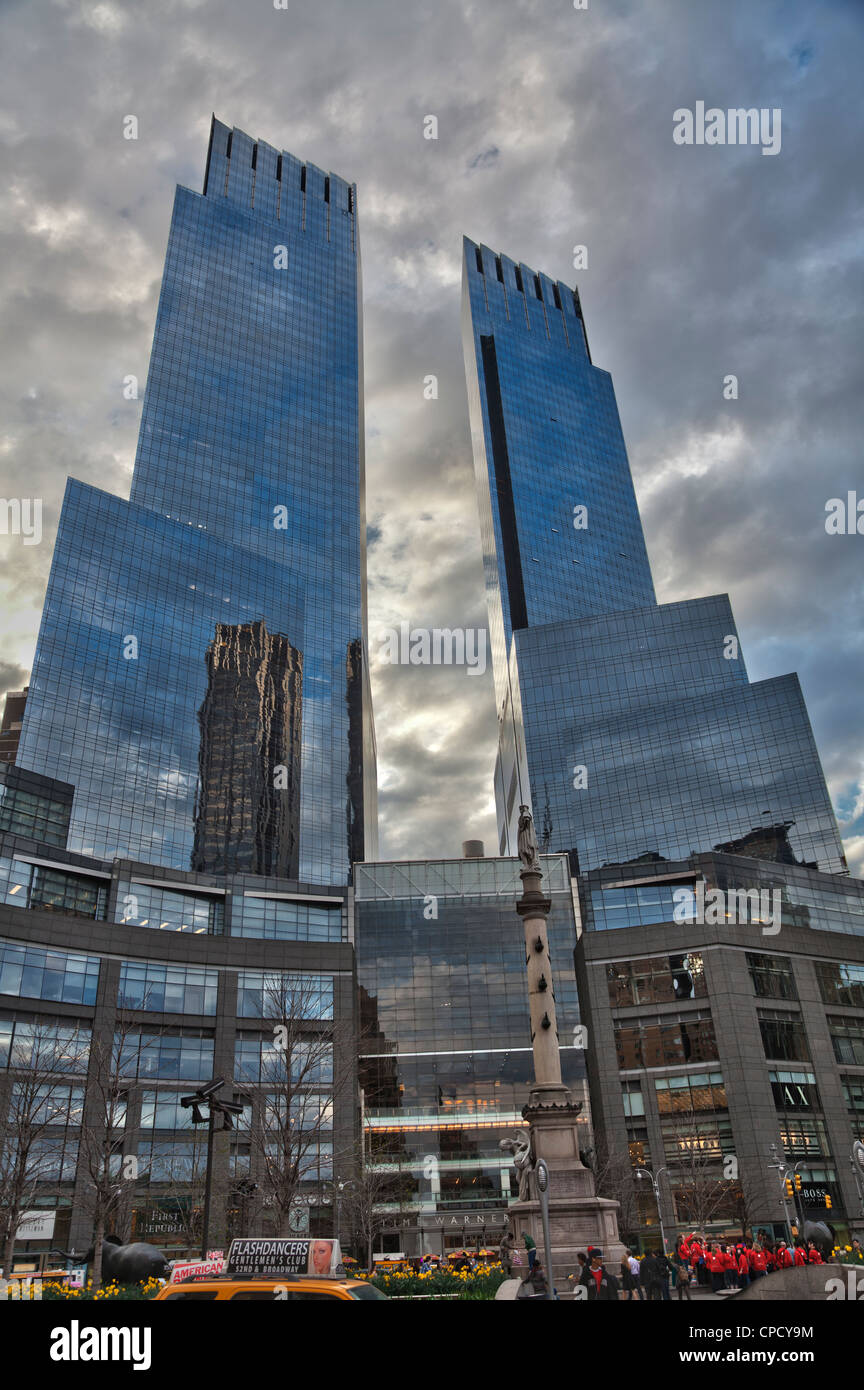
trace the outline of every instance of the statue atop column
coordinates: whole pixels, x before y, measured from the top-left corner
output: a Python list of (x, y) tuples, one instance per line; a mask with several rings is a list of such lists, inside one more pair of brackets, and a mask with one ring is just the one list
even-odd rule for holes
[(518, 824), (518, 834), (517, 843), (518, 855), (526, 870), (541, 872), (538, 849), (531, 812), (527, 805), (520, 805), (520, 814)]

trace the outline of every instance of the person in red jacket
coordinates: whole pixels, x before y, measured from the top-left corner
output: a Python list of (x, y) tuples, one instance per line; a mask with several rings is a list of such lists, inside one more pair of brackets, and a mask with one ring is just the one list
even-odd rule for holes
[(775, 1256), (775, 1267), (780, 1270), (793, 1266), (793, 1255), (784, 1241), (779, 1242)]
[(807, 1260), (809, 1264), (822, 1264), (823, 1260), (821, 1254), (812, 1239), (808, 1244)]
[(748, 1285), (750, 1278), (750, 1269), (748, 1257), (747, 1247), (741, 1246), (738, 1250), (737, 1267), (739, 1287), (744, 1288)]
[(805, 1248), (799, 1243), (797, 1243), (794, 1252), (794, 1264), (797, 1268), (807, 1264), (807, 1254)]
[(715, 1243), (706, 1251), (705, 1262), (711, 1278), (712, 1292), (717, 1293), (723, 1287), (724, 1269), (724, 1258), (719, 1244)]
[(767, 1271), (767, 1257), (765, 1251), (760, 1247), (754, 1247), (750, 1253), (750, 1271), (751, 1281), (757, 1278), (764, 1277)]
[(731, 1289), (737, 1288), (738, 1284), (737, 1277), (737, 1260), (734, 1249), (731, 1245), (727, 1245), (723, 1251), (724, 1261), (724, 1287)]

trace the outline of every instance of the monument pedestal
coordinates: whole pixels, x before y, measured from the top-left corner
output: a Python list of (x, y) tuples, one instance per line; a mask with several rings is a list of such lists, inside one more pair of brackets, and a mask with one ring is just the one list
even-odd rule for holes
[[(579, 1154), (577, 1117), (581, 1109), (562, 1080), (554, 985), (546, 922), (552, 903), (542, 892), (542, 873), (530, 809), (520, 805), (518, 843), (523, 891), (515, 906), (523, 924), (535, 1080), (522, 1114), (530, 1129), (530, 1156), (534, 1166), (542, 1159), (548, 1171), (549, 1257), (551, 1268), (545, 1271), (562, 1295), (568, 1292), (567, 1276), (582, 1273), (576, 1255), (593, 1244), (602, 1251), (604, 1263), (617, 1278), (624, 1249), (617, 1233), (617, 1201), (596, 1197), (593, 1173), (582, 1164)], [(529, 1233), (537, 1243), (539, 1259), (545, 1264), (543, 1226), (536, 1171), (529, 1171), (526, 1195), (525, 1166), (529, 1159), (527, 1144), (517, 1148), (509, 1141), (520, 1174), (520, 1200), (509, 1208), (508, 1214), (518, 1249), (523, 1235)]]
[[(577, 1119), (581, 1106), (573, 1102), (569, 1091), (563, 1084), (534, 1084), (522, 1113), (530, 1128), (534, 1160), (544, 1159), (549, 1172), (549, 1209), (551, 1280), (561, 1295), (568, 1291), (567, 1276), (582, 1272), (576, 1254), (592, 1245), (599, 1247), (608, 1270), (618, 1278), (618, 1266), (625, 1248), (620, 1241), (617, 1223), (618, 1202), (596, 1196), (593, 1173), (580, 1161)], [(536, 1173), (531, 1173), (531, 1199), (511, 1205), (508, 1212), (517, 1250), (522, 1248), (522, 1235), (528, 1233), (536, 1240), (539, 1260), (545, 1265), (540, 1201), (536, 1195)]]

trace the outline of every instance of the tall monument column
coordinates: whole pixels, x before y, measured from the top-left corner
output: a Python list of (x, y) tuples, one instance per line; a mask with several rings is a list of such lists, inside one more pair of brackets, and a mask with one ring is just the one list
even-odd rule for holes
[(523, 892), (516, 905), (524, 927), (534, 1072), (534, 1080), (522, 1114), (529, 1127), (530, 1153), (519, 1152), (520, 1196), (508, 1213), (518, 1246), (524, 1233), (531, 1234), (544, 1258), (539, 1202), (534, 1171), (538, 1159), (544, 1159), (549, 1173), (549, 1210), (551, 1277), (560, 1292), (567, 1292), (566, 1276), (580, 1273), (576, 1253), (592, 1245), (599, 1247), (608, 1266), (616, 1266), (623, 1253), (617, 1226), (618, 1202), (596, 1196), (593, 1173), (580, 1162), (577, 1118), (582, 1108), (562, 1080), (553, 978), (546, 923), (552, 904), (542, 891), (542, 872), (530, 810), (521, 805), (518, 836)]

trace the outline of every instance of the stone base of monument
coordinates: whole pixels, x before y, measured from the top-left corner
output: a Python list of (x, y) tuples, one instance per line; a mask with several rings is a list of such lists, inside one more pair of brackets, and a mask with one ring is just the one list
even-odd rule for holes
[[(566, 1296), (574, 1287), (568, 1276), (578, 1277), (581, 1270), (576, 1254), (592, 1245), (601, 1248), (608, 1271), (619, 1278), (619, 1264), (625, 1248), (619, 1238), (617, 1220), (618, 1202), (596, 1196), (593, 1173), (580, 1161), (577, 1119), (581, 1106), (573, 1102), (569, 1091), (564, 1085), (534, 1084), (522, 1113), (530, 1128), (534, 1160), (545, 1159), (549, 1174), (549, 1211), (551, 1276), (559, 1295)], [(516, 1248), (524, 1253), (522, 1237), (527, 1233), (535, 1239), (539, 1259), (546, 1266), (540, 1203), (531, 1174), (531, 1200), (520, 1200), (509, 1207), (508, 1214)]]

